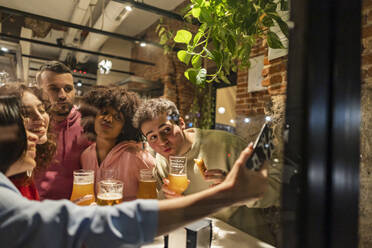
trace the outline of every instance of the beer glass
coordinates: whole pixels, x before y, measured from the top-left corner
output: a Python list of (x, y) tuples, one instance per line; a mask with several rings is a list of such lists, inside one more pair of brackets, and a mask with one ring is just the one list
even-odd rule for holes
[(103, 169), (100, 172), (101, 176), (100, 178), (101, 180), (112, 179), (116, 179), (116, 171), (113, 169), (105, 169), (107, 168)]
[(142, 199), (157, 199), (156, 182), (154, 169), (141, 169), (140, 172), (140, 178), (138, 190), (137, 194), (137, 198)]
[(123, 184), (124, 183), (119, 180), (111, 179), (105, 179), (107, 180), (102, 180), (98, 183), (97, 204), (103, 206), (110, 205), (110, 206), (118, 204), (122, 202), (123, 200)]
[(186, 157), (174, 156), (170, 156), (169, 159), (170, 164), (169, 167), (169, 174), (168, 178), (170, 182), (169, 181), (168, 187), (175, 192), (179, 194), (183, 193), (187, 188), (188, 186), (188, 182), (186, 170), (187, 170), (186, 163), (187, 165), (187, 159)]
[[(91, 203), (95, 202), (95, 197), (94, 197), (94, 171), (93, 170), (84, 170), (85, 169), (75, 170), (73, 171), (73, 190), (70, 198), (71, 201), (78, 201), (78, 205), (90, 205)], [(82, 198), (87, 196), (92, 196), (86, 200), (80, 200), (79, 202), (79, 198)]]

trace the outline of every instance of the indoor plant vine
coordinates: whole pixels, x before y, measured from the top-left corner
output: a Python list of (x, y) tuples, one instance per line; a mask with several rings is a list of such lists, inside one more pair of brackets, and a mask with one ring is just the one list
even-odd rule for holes
[[(184, 74), (186, 78), (198, 87), (204, 87), (206, 83), (217, 82), (223, 81), (229, 83), (228, 76), (231, 71), (235, 72), (240, 68), (249, 67), (250, 63), (250, 55), (251, 49), (256, 43), (257, 39), (266, 39), (269, 47), (274, 48), (284, 48), (284, 47), (277, 34), (271, 30), (274, 26), (279, 26), (281, 32), (288, 38), (288, 26), (279, 15), (278, 10), (288, 10), (288, 0), (190, 0), (190, 4), (186, 9), (185, 20), (197, 19), (200, 25), (194, 27), (187, 25), (183, 28), (175, 32), (166, 28), (166, 26), (161, 24), (157, 27), (157, 31), (160, 38), (160, 43), (163, 45), (166, 52), (171, 50), (176, 44), (179, 49), (177, 52), (177, 58), (189, 67)], [(209, 60), (214, 63), (213, 70), (208, 71), (205, 61)]]

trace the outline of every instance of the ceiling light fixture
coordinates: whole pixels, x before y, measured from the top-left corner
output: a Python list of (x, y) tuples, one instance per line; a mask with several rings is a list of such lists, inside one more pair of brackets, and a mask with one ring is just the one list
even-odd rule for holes
[(128, 12), (132, 11), (134, 9), (129, 5), (128, 4), (125, 8)]
[(98, 68), (101, 74), (107, 74), (109, 73), (111, 68), (112, 68), (112, 63), (111, 61), (107, 59), (104, 59), (100, 61), (98, 65)]
[(1, 51), (6, 52), (10, 51), (9, 50), (9, 49), (5, 47), (1, 47)]
[(219, 106), (218, 111), (220, 114), (224, 114), (226, 110), (225, 109), (224, 107), (220, 107)]
[(141, 42), (140, 45), (142, 47), (146, 47), (147, 44), (145, 42)]

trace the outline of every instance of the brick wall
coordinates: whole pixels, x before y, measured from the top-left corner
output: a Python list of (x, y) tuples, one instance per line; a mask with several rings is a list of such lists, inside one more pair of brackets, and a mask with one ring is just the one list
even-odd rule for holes
[(261, 85), (269, 88), (266, 90), (248, 93), (248, 69), (238, 71), (237, 84), (237, 94), (236, 111), (238, 115), (252, 116), (265, 114), (265, 106), (270, 102), (271, 96), (278, 95), (284, 95), (286, 92), (287, 77), (286, 73), (287, 69), (287, 57), (282, 57), (269, 61), (268, 58), (268, 49), (265, 41), (259, 40), (256, 46), (252, 47), (251, 58), (264, 55), (264, 67), (262, 71), (263, 80)]
[(362, 97), (361, 102), (361, 154), (360, 177), (360, 183), (359, 228), (359, 247), (366, 248), (372, 247), (372, 237), (370, 234), (372, 231), (372, 192), (372, 182), (371, 178), (372, 166), (372, 88), (372, 0), (363, 0), (362, 13), (362, 64), (361, 73), (362, 77), (361, 94)]
[[(137, 75), (149, 80), (156, 81), (160, 80), (164, 85), (164, 97), (175, 102), (180, 111), (183, 116), (188, 113), (193, 100), (194, 91), (194, 87), (184, 76), (184, 71), (186, 70), (186, 66), (178, 60), (175, 52), (165, 55), (162, 48), (150, 45), (141, 48), (138, 43), (132, 50), (132, 58), (154, 62), (156, 66), (150, 66), (131, 63), (130, 70)], [(153, 41), (159, 43), (159, 36), (154, 32), (159, 22), (156, 22), (147, 29), (144, 33), (140, 35), (143, 39)], [(169, 27), (170, 30), (177, 30), (182, 28), (186, 25), (190, 26), (191, 25), (169, 18), (163, 17), (163, 24)], [(175, 12), (180, 9), (184, 8), (187, 3), (187, 1), (176, 8)]]

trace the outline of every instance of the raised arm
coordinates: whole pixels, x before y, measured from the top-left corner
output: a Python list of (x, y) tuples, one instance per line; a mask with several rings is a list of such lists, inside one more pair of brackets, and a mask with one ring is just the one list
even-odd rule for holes
[(245, 167), (245, 163), (252, 151), (252, 145), (249, 145), (241, 154), (239, 158), (236, 162), (224, 181), (220, 184), (214, 187), (194, 194), (179, 198), (159, 201), (158, 229), (157, 230), (158, 235), (166, 233), (188, 223), (216, 212), (225, 207), (229, 206), (250, 200), (255, 200), (263, 195), (267, 187), (267, 171), (265, 167), (261, 171), (257, 172), (249, 170)]

